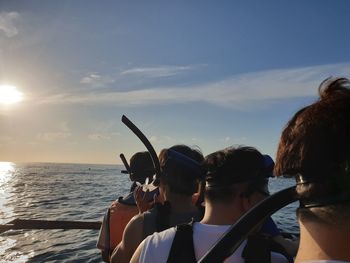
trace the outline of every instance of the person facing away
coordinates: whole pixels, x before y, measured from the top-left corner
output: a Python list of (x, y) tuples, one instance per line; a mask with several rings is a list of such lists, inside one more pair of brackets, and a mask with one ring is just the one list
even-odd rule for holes
[(159, 188), (160, 194), (165, 201), (163, 204), (157, 203), (155, 207), (150, 210), (135, 216), (128, 224), (125, 229), (121, 243), (117, 246), (112, 255), (112, 262), (129, 262), (135, 250), (145, 237), (155, 232), (161, 231), (177, 224), (188, 222), (192, 220), (200, 220), (201, 214), (198, 208), (192, 202), (192, 195), (197, 191), (199, 182), (203, 177), (203, 172), (201, 164), (204, 158), (200, 151), (184, 145), (175, 145), (175, 146), (162, 150), (159, 156), (161, 171), (161, 175), (159, 179)]
[[(233, 224), (253, 206), (262, 200), (268, 195), (267, 190), (267, 181), (263, 155), (259, 151), (254, 148), (241, 146), (236, 148), (231, 147), (223, 150), (212, 153), (205, 158), (204, 164), (207, 169), (205, 193), (205, 213), (203, 219), (199, 222), (195, 222), (191, 224), (183, 224), (149, 236), (140, 244), (133, 256), (131, 262), (135, 263), (156, 262), (197, 262), (220, 238), (230, 227)], [(229, 257), (225, 262), (265, 262), (259, 258), (258, 261), (251, 260), (251, 256), (259, 253), (253, 250), (255, 247), (244, 241), (234, 254)], [(288, 261), (283, 255), (268, 251), (263, 251), (272, 262), (287, 263)]]
[(300, 227), (300, 244), (295, 261), (300, 262), (350, 262), (350, 123), (350, 81), (345, 78), (329, 78), (322, 82), (319, 88), (319, 100), (299, 110), (288, 122), (282, 133), (278, 147), (275, 170), (275, 175), (294, 175), (297, 183), (296, 190), (300, 200), (300, 206), (297, 210), (297, 216)]
[[(150, 154), (147, 152), (136, 152), (130, 159), (130, 174), (129, 175), (130, 179), (133, 183), (129, 194), (123, 197), (120, 197), (112, 203), (103, 219), (97, 244), (97, 248), (101, 249), (101, 254), (102, 258), (105, 262), (109, 262), (111, 253), (121, 240), (123, 232), (125, 227), (132, 217), (136, 215), (139, 211), (133, 193), (138, 181), (141, 184), (145, 183), (146, 178), (151, 181), (155, 172)], [(144, 196), (145, 198), (153, 200), (153, 195), (156, 194), (157, 190)], [(122, 173), (129, 173), (128, 171), (122, 171)]]

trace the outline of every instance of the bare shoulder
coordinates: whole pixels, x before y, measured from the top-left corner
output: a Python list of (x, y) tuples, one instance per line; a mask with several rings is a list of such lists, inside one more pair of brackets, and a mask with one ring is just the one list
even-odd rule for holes
[(127, 225), (125, 229), (124, 234), (132, 230), (139, 230), (143, 228), (143, 224), (144, 220), (143, 214), (138, 214), (131, 218), (131, 219)]

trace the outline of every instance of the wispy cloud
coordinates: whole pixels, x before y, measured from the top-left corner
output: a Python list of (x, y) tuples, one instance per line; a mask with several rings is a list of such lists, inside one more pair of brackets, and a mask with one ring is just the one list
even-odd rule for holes
[(46, 133), (41, 133), (37, 134), (37, 138), (38, 140), (47, 141), (52, 141), (63, 140), (71, 136), (71, 133), (69, 132), (44, 132)]
[(4, 13), (0, 13), (0, 33), (1, 31), (8, 37), (12, 37), (18, 34), (18, 30), (16, 26), (15, 25), (15, 21), (19, 18), (19, 14), (16, 12), (8, 12)]
[(109, 76), (103, 76), (100, 74), (96, 72), (92, 72), (94, 73), (88, 73), (80, 79), (80, 83), (83, 84), (89, 85), (95, 87), (104, 87), (108, 84), (115, 82), (116, 78)]
[(37, 140), (42, 141), (61, 141), (71, 137), (72, 133), (71, 135), (70, 129), (66, 121), (63, 121), (56, 124), (57, 128), (53, 131), (42, 132), (37, 134), (36, 137)]
[(123, 75), (130, 75), (135, 76), (152, 78), (167, 77), (176, 75), (199, 68), (198, 67), (198, 65), (194, 66), (195, 65), (191, 65), (187, 66), (169, 66), (147, 67), (137, 67), (122, 71), (120, 74)]
[(89, 75), (84, 77), (80, 80), (80, 83), (89, 84), (95, 82), (93, 81), (97, 81), (101, 79), (101, 76), (95, 73), (89, 73), (91, 74), (87, 74)]
[(95, 134), (89, 134), (88, 137), (89, 139), (97, 141), (105, 140), (109, 140), (112, 138), (109, 135), (97, 133), (93, 133)]
[(58, 94), (41, 99), (42, 103), (60, 103), (117, 105), (124, 107), (134, 107), (150, 105), (155, 105), (197, 102), (203, 102), (223, 107), (229, 107), (242, 109), (252, 107), (266, 106), (271, 102), (277, 101), (283, 99), (302, 97), (316, 96), (318, 86), (323, 79), (331, 75), (350, 76), (350, 63), (345, 64), (337, 64), (289, 69), (273, 70), (236, 75), (226, 79), (204, 84), (184, 87), (164, 87), (136, 90), (126, 91), (86, 93), (77, 95), (73, 94)]

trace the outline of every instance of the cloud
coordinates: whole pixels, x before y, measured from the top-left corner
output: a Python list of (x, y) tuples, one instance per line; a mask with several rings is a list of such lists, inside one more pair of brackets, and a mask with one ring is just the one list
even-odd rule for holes
[(89, 73), (85, 76), (80, 79), (80, 83), (82, 84), (89, 85), (95, 87), (104, 87), (108, 84), (115, 82), (115, 78), (114, 78), (110, 76), (103, 76), (96, 72), (92, 72), (94, 73)]
[(0, 13), (0, 33), (1, 31), (8, 37), (12, 37), (18, 34), (18, 30), (15, 25), (15, 21), (19, 18), (19, 14), (16, 12), (8, 12), (6, 13)]
[(66, 104), (105, 105), (117, 105), (120, 107), (137, 107), (151, 105), (166, 105), (173, 104), (202, 102), (222, 107), (226, 107), (240, 109), (246, 109), (260, 107), (266, 107), (271, 103), (285, 99), (307, 97), (312, 97), (317, 95), (317, 88), (322, 80), (331, 75), (350, 76), (350, 63), (344, 64), (337, 64), (298, 68), (273, 70), (249, 73), (237, 75), (219, 81), (182, 87), (162, 87), (137, 90), (100, 92), (80, 94), (58, 94), (48, 97), (40, 99), (41, 103)]
[(37, 139), (45, 141), (52, 141), (63, 140), (71, 136), (71, 133), (67, 132), (44, 132), (46, 133), (41, 133), (37, 134)]
[(88, 74), (88, 76), (83, 77), (80, 81), (80, 83), (86, 84), (90, 84), (96, 81), (99, 81), (101, 78), (101, 76), (97, 74), (91, 73), (92, 74)]
[(125, 76), (126, 75), (136, 76), (143, 77), (154, 78), (167, 77), (177, 75), (181, 73), (183, 73), (187, 71), (191, 71), (199, 66), (160, 66), (158, 67), (137, 67), (122, 71), (120, 74)]
[(88, 137), (89, 139), (97, 141), (104, 140), (110, 140), (111, 138), (110, 136), (103, 134), (96, 133), (92, 134), (89, 134)]

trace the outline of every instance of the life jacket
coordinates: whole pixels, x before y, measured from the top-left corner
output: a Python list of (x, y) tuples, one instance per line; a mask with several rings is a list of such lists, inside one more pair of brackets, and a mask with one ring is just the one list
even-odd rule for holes
[[(247, 240), (247, 244), (244, 249), (241, 256), (245, 259), (245, 263), (271, 263), (271, 252), (279, 253), (286, 257), (289, 262), (292, 263), (293, 259), (289, 256), (283, 247), (272, 239), (267, 236), (258, 233), (254, 235), (249, 236)], [(193, 222), (176, 226), (176, 231), (167, 261), (167, 263), (196, 263), (197, 261), (195, 255), (193, 240)]]
[(110, 210), (109, 221), (110, 245), (110, 249), (113, 251), (114, 248), (119, 244), (122, 239), (123, 233), (126, 226), (131, 219), (133, 217), (139, 213), (138, 209), (136, 205), (137, 204), (132, 205), (121, 202), (121, 198), (119, 198), (117, 202), (113, 202), (113, 203), (109, 209)]
[[(133, 192), (130, 193), (124, 197), (119, 197), (118, 200), (114, 201), (107, 211), (104, 221), (103, 225), (104, 229), (104, 243), (106, 247), (101, 248), (101, 253), (102, 259), (106, 262), (110, 262), (110, 256), (113, 251), (122, 240), (124, 230), (129, 221), (136, 215), (139, 213), (134, 197)], [(152, 191), (146, 193), (145, 200), (153, 200), (154, 195), (159, 194), (159, 189), (157, 188)]]
[(104, 262), (110, 262), (110, 256), (114, 249), (119, 244), (122, 239), (123, 233), (126, 226), (132, 217), (139, 213), (136, 204), (132, 205), (133, 204), (125, 204), (122, 200), (121, 196), (116, 202), (115, 200), (108, 209), (104, 219), (99, 238), (103, 238), (104, 239), (103, 243), (104, 247), (97, 247), (101, 249), (101, 255)]

